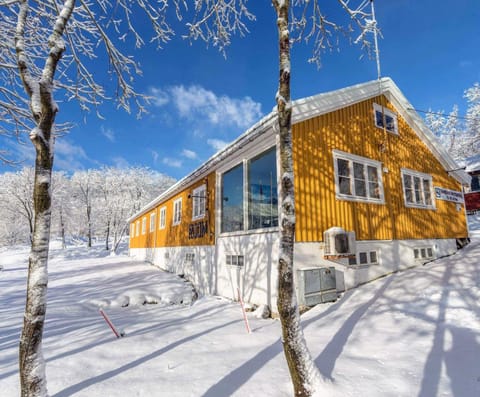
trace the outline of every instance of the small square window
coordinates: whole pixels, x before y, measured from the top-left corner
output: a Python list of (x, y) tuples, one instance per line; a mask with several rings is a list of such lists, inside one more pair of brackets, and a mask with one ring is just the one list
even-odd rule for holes
[(374, 103), (374, 112), (375, 126), (379, 128), (385, 129), (387, 131), (391, 133), (398, 134), (398, 124), (397, 115), (389, 109), (384, 106)]
[(357, 264), (356, 257), (349, 257), (348, 260), (349, 265), (355, 265)]
[(378, 259), (377, 261), (377, 252), (375, 251), (370, 251), (370, 263), (377, 263)]
[(360, 264), (366, 264), (368, 263), (367, 254), (366, 252), (360, 252), (359, 254), (359, 258)]
[(238, 258), (238, 266), (243, 266), (244, 264), (244, 257), (243, 255), (239, 255)]
[(226, 263), (227, 265), (231, 265), (232, 263), (232, 256), (230, 255), (226, 255)]
[(429, 258), (433, 257), (433, 252), (432, 248), (427, 248), (427, 253), (428, 257), (431, 257)]
[(414, 258), (417, 259), (419, 258), (419, 249), (414, 249)]

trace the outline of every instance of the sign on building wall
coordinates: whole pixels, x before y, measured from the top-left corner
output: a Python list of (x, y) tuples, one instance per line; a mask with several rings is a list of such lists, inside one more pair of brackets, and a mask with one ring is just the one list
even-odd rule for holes
[(189, 225), (188, 234), (188, 238), (190, 239), (194, 239), (204, 237), (208, 232), (208, 223), (207, 221), (204, 221), (195, 223)]
[(445, 188), (435, 187), (435, 195), (436, 199), (441, 200), (449, 201), (457, 203), (464, 204), (464, 200), (462, 192), (446, 189)]

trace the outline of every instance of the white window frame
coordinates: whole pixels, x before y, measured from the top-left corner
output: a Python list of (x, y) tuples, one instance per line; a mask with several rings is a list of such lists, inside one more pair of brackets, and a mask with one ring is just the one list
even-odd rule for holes
[(206, 192), (206, 186), (205, 184), (195, 188), (192, 192), (192, 220), (196, 220), (204, 218), (206, 213), (206, 201), (207, 197)]
[[(379, 250), (373, 249), (369, 250), (359, 250), (352, 259), (353, 260), (354, 264), (350, 260), (349, 263), (352, 266), (379, 265), (380, 263), (380, 254)], [(364, 254), (366, 258), (366, 261), (362, 263), (360, 259), (362, 254)], [(376, 259), (374, 262), (372, 259), (372, 253), (375, 257)]]
[[(337, 150), (333, 150), (334, 168), (335, 184), (336, 198), (342, 200), (362, 202), (381, 204), (385, 204), (384, 190), (382, 176), (382, 163), (379, 161), (344, 152)], [(366, 167), (368, 166), (376, 168), (377, 172), (379, 192), (379, 198), (371, 197), (369, 195), (368, 181), (368, 176), (366, 176), (365, 183), (366, 196), (364, 197), (355, 194), (353, 163), (359, 163)], [(338, 158), (349, 162), (350, 182), (350, 190), (353, 194), (345, 194), (340, 192), (340, 188), (338, 168)]]
[(414, 259), (419, 261), (426, 260), (431, 260), (435, 258), (435, 251), (433, 246), (421, 246), (417, 247), (414, 247), (413, 250)]
[[(376, 127), (386, 131), (390, 133), (398, 135), (399, 134), (398, 129), (398, 119), (397, 114), (391, 111), (391, 110), (384, 106), (380, 105), (376, 103), (373, 103), (373, 107), (374, 121)], [(393, 120), (393, 130), (385, 127), (382, 125), (377, 124), (377, 113), (378, 111), (381, 115), (382, 113), (382, 120), (384, 115), (392, 118)]]
[(146, 233), (146, 222), (147, 218), (145, 215), (142, 219), (142, 235), (145, 235)]
[[(431, 175), (413, 170), (409, 169), (401, 168), (401, 180), (405, 206), (411, 208), (429, 209), (433, 210), (436, 209), (435, 199), (433, 185), (433, 180)], [(412, 202), (407, 201), (407, 195), (404, 176), (408, 176), (411, 178), (413, 199), (416, 201)], [(421, 198), (419, 203), (415, 197), (414, 178), (419, 178), (421, 182), (420, 185), (421, 191), (420, 189)], [(424, 185), (424, 181), (428, 181), (430, 194), (430, 198), (431, 204), (426, 204), (426, 199)]]
[(141, 232), (140, 231), (140, 220), (137, 220), (136, 223), (136, 236), (140, 236)]
[(155, 223), (156, 213), (154, 212), (150, 214), (149, 223), (149, 232), (154, 232), (155, 230)]
[(173, 226), (179, 225), (181, 223), (182, 213), (182, 198), (179, 198), (175, 200), (173, 204), (173, 220), (172, 222)]
[(130, 228), (130, 236), (131, 238), (135, 237), (135, 223), (131, 223)]
[(167, 209), (165, 205), (164, 207), (160, 208), (160, 214), (159, 225), (159, 229), (165, 229), (166, 225), (166, 211)]

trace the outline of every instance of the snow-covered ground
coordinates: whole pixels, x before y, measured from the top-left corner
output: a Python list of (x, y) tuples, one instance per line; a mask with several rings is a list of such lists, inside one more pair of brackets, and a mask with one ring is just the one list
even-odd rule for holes
[[(190, 304), (191, 288), (185, 281), (144, 263), (133, 262), (126, 256), (109, 257), (98, 247), (89, 251), (84, 248), (51, 249), (47, 323), (44, 336), (44, 352), (47, 363), (48, 388), (51, 396), (86, 396), (91, 397), (132, 396), (165, 397), (292, 396), (292, 391), (280, 339), (280, 325), (278, 320), (256, 318), (253, 313), (248, 316), (253, 333), (247, 335), (239, 304), (215, 297), (204, 297)], [(480, 238), (457, 254), (417, 268), (389, 276), (345, 293), (336, 303), (319, 305), (303, 315), (304, 332), (310, 349), (323, 377), (323, 389), (319, 395), (327, 397), (441, 396), (470, 397), (480, 396)], [(27, 269), (25, 248), (0, 251), (0, 264), (5, 267), (0, 273), (0, 396), (19, 396), (17, 353), (23, 310)], [(99, 313), (102, 307), (118, 328), (127, 332), (125, 337), (117, 340)]]

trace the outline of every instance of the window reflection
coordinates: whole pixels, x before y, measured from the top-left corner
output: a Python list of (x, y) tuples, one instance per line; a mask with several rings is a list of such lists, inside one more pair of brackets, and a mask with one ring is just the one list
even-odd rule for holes
[(230, 232), (243, 230), (243, 163), (226, 172), (222, 176), (222, 205), (221, 228), (221, 232)]
[(278, 226), (278, 207), (277, 184), (276, 157), (275, 147), (250, 161), (248, 168), (248, 228), (251, 229), (265, 228)]
[[(221, 221), (221, 233), (272, 227), (278, 226), (278, 203), (276, 157), (276, 149), (272, 148), (249, 161), (244, 172), (243, 163), (222, 174), (222, 193), (221, 206), (222, 210)], [(244, 219), (244, 207), (247, 211), (248, 219)]]

